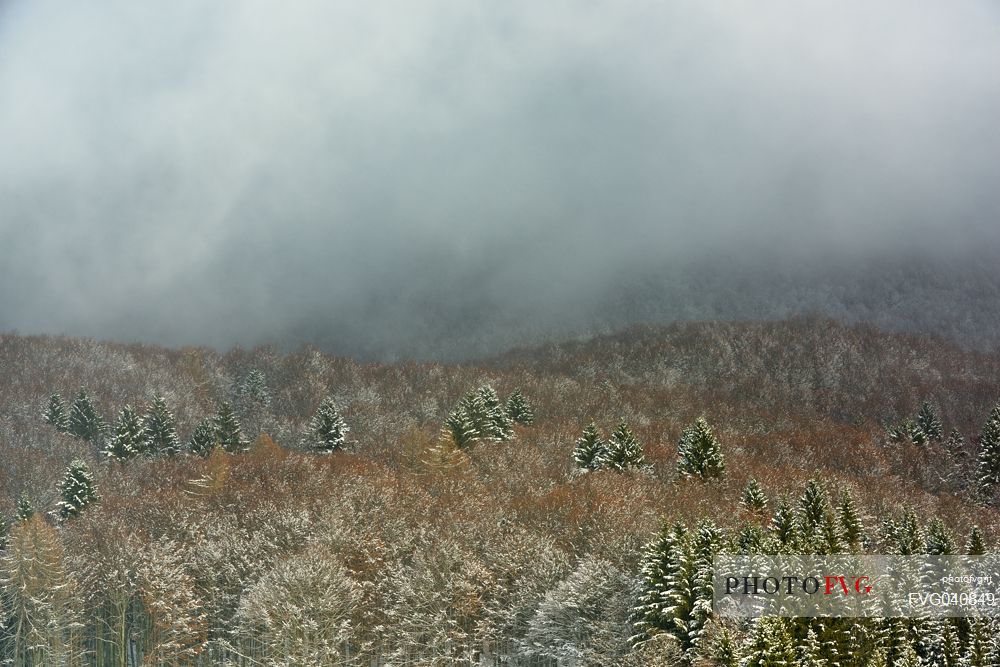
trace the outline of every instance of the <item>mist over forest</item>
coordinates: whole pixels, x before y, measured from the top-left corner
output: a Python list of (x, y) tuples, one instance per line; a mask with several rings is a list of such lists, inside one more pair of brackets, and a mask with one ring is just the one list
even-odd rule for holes
[(262, 0), (208, 5), (192, 0), (157, 7), (118, 0), (85, 7), (44, 1), (0, 3), (0, 330), (186, 345), (318, 344), (331, 351), (366, 358), (464, 359), (542, 340), (616, 330), (635, 322), (778, 317), (812, 311), (898, 330), (937, 333), (986, 350), (996, 345), (1000, 137), (994, 126), (1000, 111), (1000, 9), (992, 2), (756, 3), (712, 1), (553, 3), (333, 3), (310, 0), (280, 7)]

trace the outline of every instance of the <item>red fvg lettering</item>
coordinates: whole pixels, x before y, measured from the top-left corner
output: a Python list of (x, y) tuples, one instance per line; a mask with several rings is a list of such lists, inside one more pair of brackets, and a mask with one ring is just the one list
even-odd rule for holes
[(846, 577), (842, 576), (824, 576), (825, 586), (825, 594), (828, 595), (834, 594), (835, 588), (839, 588), (845, 596), (850, 594), (852, 587), (855, 593), (862, 594), (867, 594), (871, 592), (872, 588), (868, 583), (870, 580), (868, 576), (854, 577), (851, 586), (848, 585)]

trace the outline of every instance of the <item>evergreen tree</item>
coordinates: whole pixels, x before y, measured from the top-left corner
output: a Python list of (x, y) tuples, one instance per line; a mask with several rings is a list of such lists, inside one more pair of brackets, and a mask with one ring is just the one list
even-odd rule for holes
[(253, 406), (261, 406), (265, 407), (271, 404), (271, 395), (267, 383), (265, 374), (260, 369), (252, 369), (244, 376), (237, 386), (236, 393), (242, 407)]
[(156, 395), (153, 399), (149, 410), (144, 419), (143, 428), (144, 453), (151, 456), (163, 456), (172, 457), (180, 454), (180, 441), (176, 431), (175, 419), (162, 396)]
[(584, 430), (581, 436), (576, 442), (573, 454), (574, 461), (579, 468), (590, 470), (597, 470), (607, 454), (606, 447), (594, 422), (591, 422)]
[(346, 443), (346, 436), (350, 429), (346, 424), (332, 399), (327, 397), (321, 404), (309, 425), (310, 449), (316, 452), (327, 454), (342, 450)]
[(714, 665), (721, 667), (738, 667), (740, 663), (740, 650), (731, 632), (726, 627), (722, 627), (716, 635), (713, 643), (709, 651), (709, 656), (712, 660)]
[(911, 508), (907, 508), (899, 522), (895, 524), (893, 538), (895, 542), (895, 549), (899, 555), (916, 555), (921, 553), (925, 542), (924, 536), (915, 513)]
[(915, 648), (920, 659), (920, 664), (935, 667), (950, 667), (959, 665), (961, 653), (957, 631), (950, 619), (944, 618), (932, 618), (919, 621), (919, 634)]
[(1000, 658), (992, 648), (994, 634), (990, 626), (990, 620), (983, 618), (970, 618), (968, 636), (965, 643), (966, 647), (959, 663), (960, 667), (994, 667), (1000, 662), (994, 658)]
[(486, 408), (478, 391), (471, 391), (464, 395), (460, 400), (455, 411), (462, 413), (471, 426), (473, 431), (477, 434), (476, 441), (483, 438), (488, 438), (492, 429)]
[(263, 431), (269, 411), (271, 396), (265, 375), (260, 369), (252, 369), (235, 385), (235, 408), (242, 423), (249, 434), (254, 437)]
[(817, 480), (813, 479), (807, 483), (802, 497), (799, 502), (799, 524), (801, 544), (808, 545), (812, 553), (829, 554), (838, 553), (842, 546), (840, 539), (840, 533), (827, 491)]
[(661, 633), (673, 635), (689, 663), (699, 649), (706, 624), (710, 617), (713, 592), (712, 583), (712, 560), (721, 542), (721, 532), (711, 521), (703, 521), (694, 532), (689, 532), (680, 524), (664, 528), (656, 539), (644, 551), (641, 569), (641, 591), (638, 606), (633, 610), (634, 626), (638, 633), (633, 639), (633, 643), (641, 643)]
[(980, 526), (973, 526), (966, 544), (965, 550), (965, 554), (970, 555), (983, 555), (987, 553), (987, 550), (984, 537), (979, 527)]
[(17, 504), (16, 516), (16, 520), (21, 522), (28, 521), (35, 513), (35, 508), (26, 491), (22, 491)]
[(81, 389), (74, 402), (69, 417), (68, 433), (78, 438), (95, 444), (105, 432), (105, 424), (97, 412), (85, 390)]
[(661, 632), (675, 629), (671, 596), (677, 580), (680, 576), (687, 534), (686, 528), (681, 524), (670, 526), (665, 525), (657, 537), (645, 547), (642, 557), (640, 570), (641, 590), (637, 606), (633, 609), (635, 629), (639, 632), (633, 638), (633, 643), (640, 643)]
[(519, 389), (515, 389), (508, 398), (506, 404), (506, 412), (510, 420), (515, 423), (527, 426), (532, 424), (535, 418), (534, 410)]
[(919, 446), (924, 446), (927, 442), (927, 437), (924, 432), (914, 420), (907, 418), (888, 429), (888, 436), (891, 441), (897, 443), (909, 441)]
[(216, 437), (216, 430), (214, 422), (211, 418), (204, 418), (196, 427), (192, 433), (188, 443), (188, 449), (189, 453), (202, 457), (207, 457), (212, 451), (217, 444)]
[(725, 470), (725, 466), (720, 446), (705, 418), (700, 418), (690, 427), (685, 429), (678, 444), (679, 459), (678, 464), (678, 472), (685, 477), (698, 477), (703, 479), (720, 477)]
[(955, 543), (953, 537), (940, 518), (935, 518), (930, 525), (927, 532), (925, 544), (925, 553), (931, 555), (953, 555), (955, 552)]
[(215, 440), (226, 452), (233, 453), (247, 451), (247, 443), (243, 437), (240, 424), (229, 402), (223, 402), (220, 406), (214, 421), (215, 433)]
[(114, 425), (112, 433), (104, 449), (105, 456), (119, 463), (123, 463), (137, 456), (145, 447), (145, 439), (143, 429), (139, 419), (132, 407), (126, 405), (121, 411)]
[(745, 508), (751, 512), (763, 512), (766, 508), (768, 501), (763, 489), (756, 479), (751, 478), (742, 492), (741, 503)]
[(74, 460), (67, 469), (58, 487), (61, 499), (58, 505), (58, 516), (64, 520), (77, 516), (85, 508), (99, 499), (96, 485), (86, 463), (80, 460)]
[(790, 630), (788, 619), (777, 617), (761, 617), (755, 621), (746, 649), (746, 654), (742, 666), (747, 667), (792, 667), (797, 665), (795, 642)]
[(840, 501), (838, 507), (838, 518), (844, 542), (851, 552), (858, 552), (861, 547), (861, 542), (863, 534), (863, 528), (861, 520), (851, 495), (845, 488), (842, 492)]
[(924, 401), (921, 406), (918, 413), (916, 422), (917, 426), (927, 439), (934, 442), (938, 442), (942, 440), (943, 436), (943, 431), (941, 423), (937, 416), (935, 411), (928, 401)]
[(623, 471), (629, 468), (642, 466), (644, 462), (643, 448), (625, 422), (621, 421), (611, 436), (606, 446), (600, 465), (619, 471)]
[(494, 388), (489, 385), (485, 385), (476, 390), (484, 412), (486, 425), (485, 429), (476, 429), (491, 439), (497, 442), (504, 442), (513, 438), (513, 423), (505, 407), (501, 402)]
[(941, 467), (941, 478), (948, 483), (950, 488), (955, 490), (965, 488), (971, 476), (971, 469), (970, 460), (964, 437), (956, 428), (952, 430), (943, 445), (949, 459)]
[(64, 402), (59, 394), (54, 394), (50, 396), (47, 408), (44, 414), (44, 421), (60, 432), (67, 432), (69, 428), (69, 419)]
[(1000, 483), (1000, 406), (993, 409), (989, 418), (983, 427), (979, 442), (979, 454), (977, 460), (977, 488), (981, 497), (985, 500), (991, 498)]
[(761, 527), (751, 524), (747, 524), (741, 528), (735, 539), (735, 545), (737, 553), (747, 555), (754, 555), (768, 552), (768, 539)]
[(468, 413), (460, 407), (449, 414), (444, 423), (442, 432), (446, 439), (450, 440), (456, 448), (461, 449), (466, 448), (478, 440), (480, 435)]
[(791, 553), (795, 552), (798, 542), (797, 526), (794, 512), (787, 496), (782, 495), (779, 499), (771, 525), (771, 531), (781, 547), (781, 553)]
[(806, 636), (798, 648), (799, 657), (796, 663), (796, 667), (828, 667), (828, 662), (825, 657), (825, 648), (820, 641), (818, 635), (812, 627), (808, 628)]

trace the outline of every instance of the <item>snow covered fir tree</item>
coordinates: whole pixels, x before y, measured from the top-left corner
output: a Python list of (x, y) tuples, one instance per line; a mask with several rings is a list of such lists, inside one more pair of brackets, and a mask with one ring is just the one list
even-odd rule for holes
[(146, 435), (139, 417), (131, 406), (125, 405), (122, 409), (113, 427), (112, 432), (103, 453), (109, 458), (119, 463), (124, 463), (138, 456), (146, 451)]
[(592, 421), (583, 431), (580, 438), (576, 441), (573, 456), (575, 462), (579, 468), (587, 470), (594, 470), (599, 468), (606, 455), (606, 446), (596, 425)]
[(222, 402), (214, 419), (215, 441), (225, 452), (234, 453), (245, 451), (248, 444), (242, 432), (242, 428), (236, 415), (230, 403)]
[(59, 394), (54, 394), (50, 396), (48, 405), (44, 414), (44, 418), (46, 422), (60, 432), (67, 432), (69, 429), (69, 416), (64, 403)]
[(321, 403), (309, 426), (309, 448), (314, 451), (327, 454), (343, 450), (346, 443), (346, 437), (349, 429), (332, 399), (328, 398)]
[(58, 488), (60, 499), (57, 510), (59, 518), (64, 520), (72, 518), (78, 515), (87, 507), (98, 500), (97, 488), (92, 474), (86, 463), (80, 460), (74, 460), (67, 469), (63, 478)]
[(143, 453), (149, 456), (175, 456), (180, 453), (180, 441), (176, 430), (175, 419), (162, 396), (157, 395), (153, 397), (148, 411), (143, 420)]
[(725, 470), (725, 465), (721, 447), (712, 430), (704, 418), (699, 418), (693, 425), (684, 430), (678, 444), (678, 452), (679, 458), (677, 467), (678, 471), (682, 476), (706, 479), (720, 477)]
[[(105, 423), (96, 410), (87, 392), (81, 388), (74, 401), (68, 419), (67, 432), (80, 439), (95, 443), (103, 436), (105, 429)], [(55, 424), (58, 430), (61, 424)]]

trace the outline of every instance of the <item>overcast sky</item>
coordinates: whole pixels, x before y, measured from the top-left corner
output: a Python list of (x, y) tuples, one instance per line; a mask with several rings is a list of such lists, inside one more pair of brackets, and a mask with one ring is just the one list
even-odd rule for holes
[(511, 319), (530, 321), (586, 307), (589, 297), (632, 268), (742, 258), (857, 257), (919, 249), (952, 253), (996, 245), (1000, 206), (1000, 3), (989, 1), (636, 0), (506, 1), (173, 0), (169, 2), (0, 0), (0, 330), (78, 334), (179, 344), (225, 345), (321, 338), (333, 348), (351, 352), (366, 337), (392, 348), (403, 340), (438, 335), (438, 321), (461, 322), (485, 301)]

